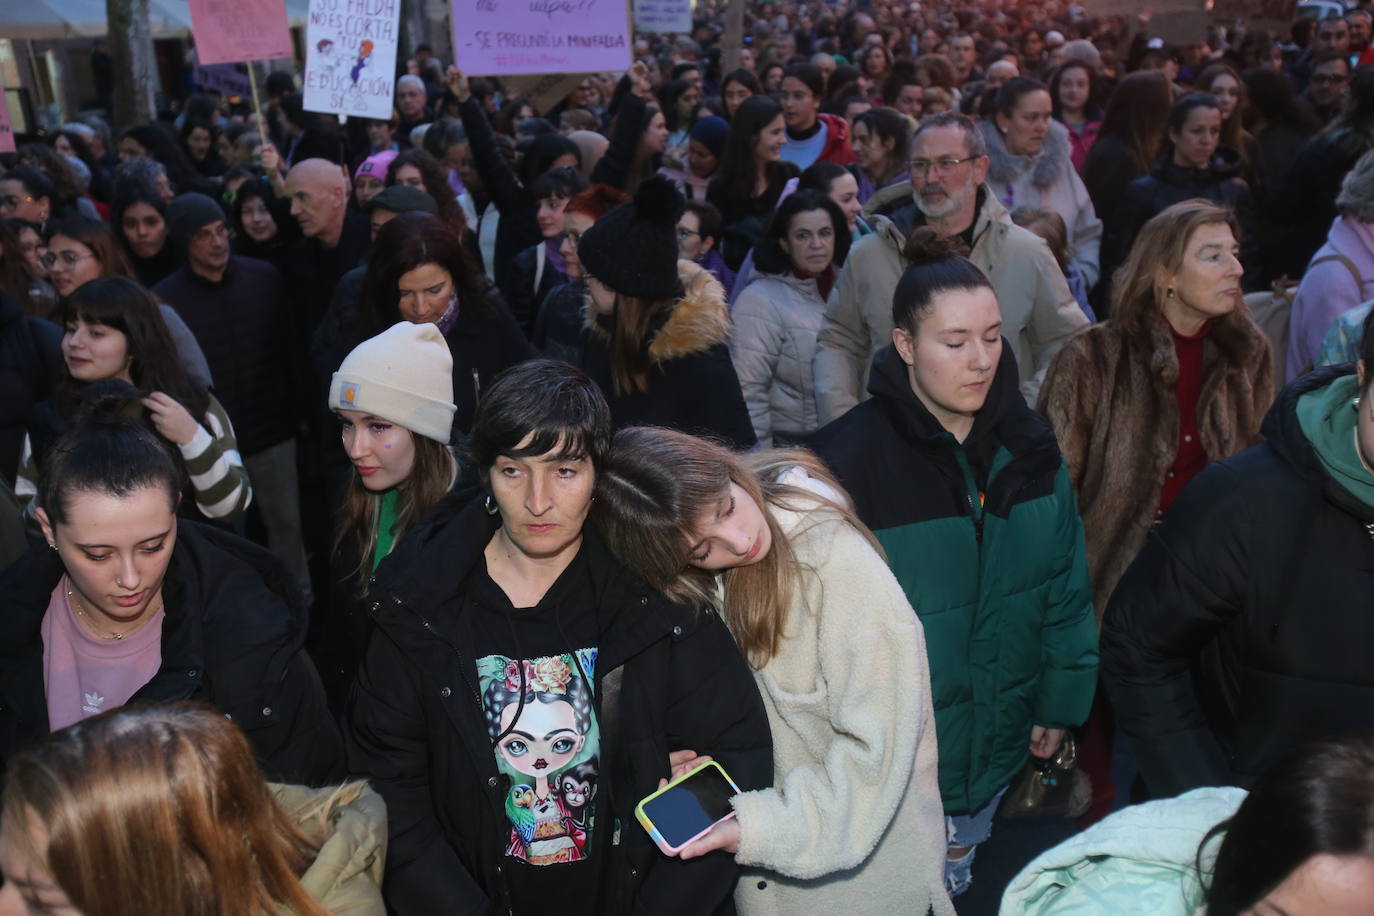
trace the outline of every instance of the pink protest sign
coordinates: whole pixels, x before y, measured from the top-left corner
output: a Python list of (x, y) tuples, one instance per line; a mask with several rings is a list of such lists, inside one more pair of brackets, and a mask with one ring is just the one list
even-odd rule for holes
[(286, 58), (293, 56), (284, 0), (188, 0), (198, 62), (203, 65)]
[(16, 143), (12, 127), (7, 98), (2, 84), (0, 84), (0, 153), (16, 152)]
[(628, 12), (625, 0), (452, 0), (451, 20), (454, 28), (454, 45), (458, 65), (470, 75), (500, 75), (597, 72), (628, 69), (631, 63)]

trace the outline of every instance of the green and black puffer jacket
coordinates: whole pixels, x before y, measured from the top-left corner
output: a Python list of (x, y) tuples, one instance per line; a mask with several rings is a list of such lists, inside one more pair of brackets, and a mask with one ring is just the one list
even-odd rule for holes
[(1017, 389), (1018, 373), (1011, 347), (1005, 346), (987, 399), (962, 445), (944, 429), (911, 390), (905, 365), (890, 345), (877, 353), (868, 385), (873, 396), (821, 430), (815, 447), (853, 497), (858, 514), (882, 543), (892, 568), (925, 627), (939, 747), (940, 788), (947, 814), (968, 813), (986, 805), (1026, 762), (1032, 725), (1065, 728), (1086, 720), (1097, 678), (1097, 639), (1081, 522), (1064, 463), (1049, 423), (1027, 407)]

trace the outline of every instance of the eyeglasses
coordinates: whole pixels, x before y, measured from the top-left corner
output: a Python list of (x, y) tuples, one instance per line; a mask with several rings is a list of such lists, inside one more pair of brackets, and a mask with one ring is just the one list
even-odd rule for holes
[(960, 165), (982, 157), (976, 156), (970, 156), (962, 158), (947, 157), (936, 160), (921, 159), (911, 160), (907, 163), (912, 174), (922, 176), (934, 172), (947, 175)]
[(695, 236), (701, 236), (701, 232), (678, 227), (677, 234), (680, 241), (686, 241)]
[(1342, 75), (1330, 74), (1317, 74), (1310, 77), (1309, 81), (1314, 84), (1320, 85), (1341, 84), (1347, 82), (1347, 77)]
[(50, 269), (60, 261), (65, 266), (73, 266), (83, 259), (96, 257), (89, 253), (84, 254), (69, 250), (59, 252), (50, 251), (41, 257), (41, 262), (45, 267)]

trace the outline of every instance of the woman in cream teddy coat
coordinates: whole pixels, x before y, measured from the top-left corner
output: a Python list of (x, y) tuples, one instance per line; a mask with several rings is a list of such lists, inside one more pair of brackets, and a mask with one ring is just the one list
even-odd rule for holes
[[(685, 859), (724, 848), (743, 866), (734, 901), (744, 916), (844, 911), (858, 905), (865, 914), (954, 914), (941, 880), (946, 847), (943, 811), (938, 786), (934, 719), (922, 626), (867, 531), (854, 517), (841, 487), (805, 452), (758, 452), (742, 457), (701, 439), (664, 429), (632, 428), (617, 433), (609, 468), (600, 474), (593, 518), (622, 562), (672, 598), (718, 606), (754, 670), (766, 706), (774, 745), (774, 787), (734, 796), (735, 817), (681, 851)], [(677, 761), (676, 775), (699, 764)]]

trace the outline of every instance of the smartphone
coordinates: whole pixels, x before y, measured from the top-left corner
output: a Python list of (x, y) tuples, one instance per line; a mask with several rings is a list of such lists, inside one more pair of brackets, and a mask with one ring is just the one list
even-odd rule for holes
[(640, 802), (635, 809), (636, 818), (666, 855), (675, 856), (688, 844), (706, 834), (716, 824), (736, 816), (729, 799), (740, 791), (738, 787), (718, 763), (710, 761), (675, 779)]

